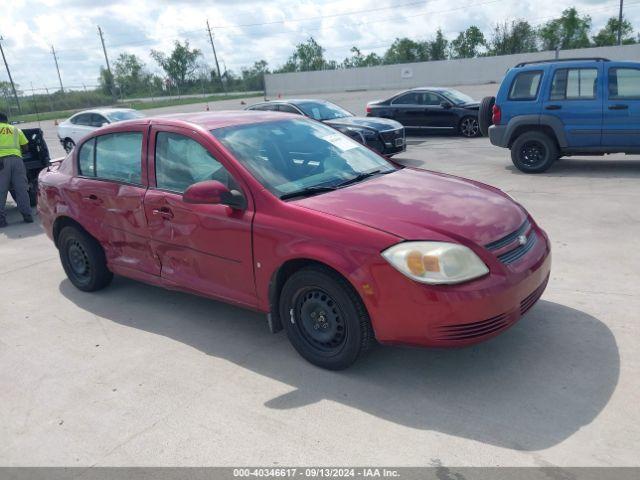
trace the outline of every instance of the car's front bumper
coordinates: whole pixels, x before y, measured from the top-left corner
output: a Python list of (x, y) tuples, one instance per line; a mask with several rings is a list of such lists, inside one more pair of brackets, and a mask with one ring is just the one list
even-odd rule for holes
[(509, 265), (504, 265), (488, 251), (483, 260), (489, 265), (490, 273), (483, 278), (462, 284), (433, 286), (417, 283), (407, 278), (388, 264), (380, 264), (372, 271), (373, 281), (369, 288), (372, 293), (363, 295), (372, 320), (377, 340), (382, 343), (445, 347), (463, 346), (480, 342), (499, 334), (517, 322), (535, 303), (543, 293), (549, 277), (551, 261), (549, 242), (543, 231), (535, 227), (540, 241), (521, 259)]

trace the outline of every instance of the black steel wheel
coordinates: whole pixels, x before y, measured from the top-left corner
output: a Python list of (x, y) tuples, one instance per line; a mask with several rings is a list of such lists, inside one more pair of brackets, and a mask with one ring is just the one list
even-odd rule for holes
[(75, 143), (72, 139), (68, 138), (65, 138), (63, 142), (63, 149), (64, 149), (66, 153), (70, 153), (73, 149), (75, 147)]
[(112, 280), (112, 273), (108, 270), (103, 249), (97, 241), (79, 228), (70, 226), (62, 229), (58, 237), (57, 243), (62, 264), (66, 274), (73, 285), (84, 291), (95, 291), (106, 287)]
[(468, 116), (463, 118), (460, 123), (459, 127), (459, 131), (462, 136), (468, 138), (472, 138), (480, 136), (480, 129), (477, 117), (472, 117)]
[(511, 153), (512, 161), (517, 168), (526, 173), (540, 173), (546, 171), (558, 157), (558, 148), (554, 140), (544, 133), (537, 131), (522, 133), (513, 143), (511, 147)]
[(285, 283), (281, 291), (279, 304), (280, 316), (290, 341), (299, 354), (315, 365), (332, 370), (338, 370), (346, 368), (355, 362), (374, 342), (374, 335), (366, 309), (358, 294), (346, 279), (326, 267), (312, 266), (295, 272)]

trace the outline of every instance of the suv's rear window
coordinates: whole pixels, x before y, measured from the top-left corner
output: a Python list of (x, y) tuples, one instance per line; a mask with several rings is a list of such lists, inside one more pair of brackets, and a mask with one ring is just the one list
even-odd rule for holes
[(630, 68), (611, 68), (609, 71), (609, 99), (640, 99), (640, 69)]
[(509, 93), (509, 100), (535, 100), (537, 97), (542, 75), (542, 71), (526, 71), (517, 74), (512, 83)]

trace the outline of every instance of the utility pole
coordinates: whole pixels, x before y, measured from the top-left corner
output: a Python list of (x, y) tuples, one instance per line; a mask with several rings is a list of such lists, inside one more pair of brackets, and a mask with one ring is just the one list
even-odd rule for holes
[(101, 30), (100, 26), (97, 26), (102, 46), (106, 64), (109, 75), (112, 83), (111, 88), (112, 86), (112, 97), (116, 98), (115, 97), (115, 80), (111, 71), (111, 70), (108, 57), (107, 52), (104, 41), (103, 34), (102, 30)]
[(60, 72), (56, 53), (53, 45), (51, 45), (51, 50), (55, 63), (59, 80), (61, 93), (64, 93), (64, 90)]
[(10, 83), (11, 83), (12, 89), (18, 110), (21, 114), (21, 109), (20, 104), (16, 90), (7, 61), (2, 46), (2, 41), (4, 40), (2, 36), (0, 36), (0, 52), (2, 56), (7, 72)]
[(207, 28), (211, 45), (212, 47), (214, 57), (218, 76), (222, 87), (224, 92), (226, 93), (226, 87), (222, 79), (219, 65), (215, 48), (212, 34), (208, 19), (207, 20)]
[(620, 0), (619, 13), (619, 21), (618, 36), (617, 41), (618, 39), (618, 45), (622, 45), (622, 32), (623, 12), (623, 0)]

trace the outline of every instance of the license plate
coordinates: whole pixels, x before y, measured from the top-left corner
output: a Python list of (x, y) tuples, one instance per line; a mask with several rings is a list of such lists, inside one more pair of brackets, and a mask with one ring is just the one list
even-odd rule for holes
[(395, 141), (395, 145), (396, 147), (400, 147), (404, 145), (404, 138), (396, 138)]

